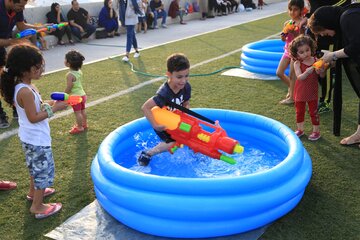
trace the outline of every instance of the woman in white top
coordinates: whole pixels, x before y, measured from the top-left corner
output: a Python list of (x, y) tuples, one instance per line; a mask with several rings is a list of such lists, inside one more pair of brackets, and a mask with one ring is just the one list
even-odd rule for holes
[(135, 51), (134, 58), (138, 58), (140, 55), (138, 48), (137, 41), (135, 33), (135, 27), (138, 23), (138, 17), (141, 13), (139, 6), (141, 4), (141, 0), (119, 0), (119, 15), (122, 26), (126, 26), (127, 37), (126, 50), (126, 55), (122, 60), (126, 62), (130, 61), (129, 60), (129, 54), (132, 46), (134, 47)]
[(52, 106), (42, 104), (42, 100), (38, 90), (32, 83), (32, 80), (39, 80), (44, 70), (44, 61), (41, 52), (35, 47), (28, 45), (17, 45), (10, 50), (7, 57), (7, 63), (1, 75), (0, 89), (5, 101), (10, 105), (15, 105), (19, 118), (19, 137), (25, 154), (26, 162), (30, 175), (30, 187), (29, 192), (26, 198), (32, 202), (30, 212), (34, 214), (37, 219), (48, 217), (58, 212), (62, 207), (61, 203), (57, 203), (43, 204), (43, 197), (53, 194), (56, 190), (49, 187), (53, 185), (54, 177), (54, 163), (51, 146), (51, 139), (48, 118), (52, 116), (54, 112), (65, 109), (67, 105), (65, 102), (57, 102)]

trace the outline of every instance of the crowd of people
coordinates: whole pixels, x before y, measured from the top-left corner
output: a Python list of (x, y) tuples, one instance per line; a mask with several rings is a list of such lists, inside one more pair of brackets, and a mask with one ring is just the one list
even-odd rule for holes
[[(25, 23), (23, 13), (27, 0), (0, 0), (0, 67), (1, 71), (0, 92), (5, 102), (13, 107), (14, 115), (19, 116), (19, 136), (30, 175), (29, 191), (26, 197), (31, 203), (30, 211), (38, 219), (46, 218), (60, 211), (62, 207), (61, 203), (44, 203), (43, 198), (56, 192), (52, 187), (54, 179), (54, 160), (52, 155), (50, 129), (48, 121), (56, 111), (64, 110), (68, 105), (62, 101), (43, 102), (39, 93), (33, 82), (41, 78), (44, 68), (44, 60), (40, 50), (23, 38), (11, 38), (14, 25), (21, 31), (30, 28), (38, 29), (43, 27)], [(341, 86), (341, 71), (340, 64), (342, 64), (356, 94), (360, 97), (360, 32), (351, 26), (360, 19), (360, 4), (350, 4), (345, 7), (335, 6), (324, 6), (320, 7), (307, 16), (303, 16), (304, 0), (289, 0), (288, 7), (292, 23), (297, 27), (283, 34), (283, 40), (288, 41), (285, 65), (291, 65), (290, 76), (285, 82), (288, 87), (286, 99), (290, 99), (295, 103), (296, 117), (296, 134), (299, 138), (304, 135), (304, 120), (306, 105), (308, 106), (313, 128), (308, 140), (315, 141), (320, 138), (320, 123), (318, 109), (318, 82), (324, 79), (328, 66), (332, 67), (336, 66), (336, 86)], [(168, 79), (159, 89), (155, 96), (147, 100), (141, 108), (163, 142), (151, 150), (142, 152), (138, 160), (140, 165), (148, 165), (152, 156), (164, 151), (172, 140), (164, 131), (164, 127), (155, 124), (150, 109), (155, 106), (171, 106), (172, 101), (188, 109), (191, 95), (191, 87), (188, 82), (190, 65), (186, 56), (182, 54), (173, 54), (167, 59)], [(69, 68), (66, 78), (66, 87), (64, 93), (81, 96), (81, 101), (72, 106), (75, 116), (75, 125), (70, 129), (69, 134), (80, 134), (88, 128), (85, 109), (86, 95), (81, 83), (83, 78), (81, 68), (85, 57), (80, 53), (71, 49), (65, 56), (65, 66)], [(134, 57), (139, 57), (135, 30), (146, 11), (146, 0), (119, 0), (119, 14), (121, 25), (126, 27), (127, 33), (126, 55), (122, 61), (128, 61), (131, 47), (135, 49)], [(87, 39), (95, 31), (95, 27), (88, 23), (89, 15), (87, 11), (79, 6), (78, 1), (72, 0), (72, 7), (67, 15), (69, 25), (51, 31), (58, 39), (58, 44), (64, 44), (62, 37), (67, 33), (69, 43), (74, 43), (71, 33), (79, 40)], [(119, 27), (116, 12), (112, 7), (112, 0), (104, 0), (104, 7), (100, 10), (104, 17), (99, 17), (99, 22), (106, 30), (109, 38), (115, 36)], [(162, 18), (161, 26), (166, 27), (163, 16), (167, 15), (161, 0), (152, 0), (149, 5), (155, 19)], [(325, 50), (316, 45), (319, 40), (316, 36), (329, 36), (335, 44), (333, 51), (324, 51), (323, 56), (317, 57), (315, 52)], [(341, 140), (342, 145), (360, 145), (360, 102), (359, 105), (358, 125), (355, 133)], [(47, 17), (56, 24), (64, 21), (59, 4), (53, 3)], [(16, 183), (8, 181), (0, 181), (0, 190), (11, 190), (16, 188)], [(180, 23), (184, 23), (178, 0), (173, 0), (176, 16), (180, 16)], [(314, 68), (314, 63), (321, 57), (329, 65)], [(0, 104), (0, 117), (5, 120), (3, 110)], [(203, 13), (208, 13), (209, 6), (199, 5), (206, 8)], [(302, 30), (304, 25), (308, 25), (308, 32)], [(341, 88), (334, 88), (339, 96)], [(8, 52), (5, 47), (14, 45)], [(313, 7), (310, 0), (308, 6)], [(202, 19), (207, 16), (202, 13)], [(155, 29), (157, 24), (153, 23)], [(341, 106), (341, 95), (339, 99)]]

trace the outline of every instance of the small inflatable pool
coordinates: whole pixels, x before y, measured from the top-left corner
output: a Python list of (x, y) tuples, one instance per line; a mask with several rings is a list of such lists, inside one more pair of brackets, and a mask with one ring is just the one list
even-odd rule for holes
[[(246, 70), (250, 72), (271, 75), (276, 76), (276, 71), (281, 58), (284, 52), (285, 43), (279, 39), (273, 39), (271, 40), (263, 40), (247, 44), (242, 48), (241, 61), (241, 67)], [(288, 68), (285, 73), (288, 75), (290, 70)]]
[(148, 167), (141, 167), (136, 164), (136, 160), (142, 149), (150, 147), (158, 142), (148, 121), (142, 118), (121, 126), (106, 137), (102, 143), (91, 167), (91, 174), (97, 199), (103, 208), (116, 219), (126, 225), (141, 232), (164, 237), (193, 238), (202, 238), (222, 236), (240, 233), (255, 229), (270, 223), (283, 216), (293, 209), (300, 201), (311, 176), (312, 168), (311, 159), (298, 138), (293, 131), (281, 123), (263, 116), (236, 111), (213, 109), (195, 109), (195, 111), (213, 120), (218, 120), (229, 136), (238, 140), (245, 149), (243, 154), (236, 156), (237, 164), (233, 166), (222, 161), (210, 159), (185, 148), (174, 154), (162, 153), (153, 158)]

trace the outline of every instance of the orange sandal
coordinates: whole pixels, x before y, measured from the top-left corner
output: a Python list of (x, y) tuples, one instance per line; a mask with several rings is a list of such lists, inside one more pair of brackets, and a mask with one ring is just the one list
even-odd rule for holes
[(79, 134), (85, 131), (83, 130), (85, 129), (79, 130), (77, 126), (73, 126), (73, 128), (68, 132), (71, 134)]

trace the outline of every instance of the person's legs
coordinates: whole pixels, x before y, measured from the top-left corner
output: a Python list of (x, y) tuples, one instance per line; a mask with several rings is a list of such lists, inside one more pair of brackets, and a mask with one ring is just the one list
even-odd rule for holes
[(295, 102), (296, 120), (296, 124), (297, 128), (296, 133), (298, 136), (302, 136), (304, 131), (304, 120), (305, 112), (306, 102)]
[(62, 28), (64, 29), (66, 34), (68, 38), (69, 43), (73, 43), (71, 29), (69, 26), (66, 26)]
[(153, 13), (154, 15), (153, 24), (153, 28), (157, 28), (157, 23), (158, 15), (158, 11), (154, 11)]
[(134, 25), (126, 25), (127, 38), (126, 45), (126, 55), (129, 56), (130, 51), (133, 44), (134, 34)]
[(290, 58), (289, 58), (284, 55), (283, 56), (280, 61), (278, 67), (276, 71), (276, 75), (286, 84), (288, 88), (288, 92), (285, 99), (284, 100), (288, 99), (290, 96), (290, 79), (285, 73), (286, 68), (289, 66), (290, 62)]
[(76, 27), (71, 26), (71, 31), (73, 34), (74, 35), (79, 39), (77, 40), (81, 40), (82, 38), (80, 30)]
[(162, 17), (162, 21), (161, 24), (164, 25), (166, 24), (167, 12), (164, 10), (162, 10), (158, 16), (161, 17)]
[(313, 127), (313, 132), (317, 132), (317, 134), (320, 130), (319, 129), (320, 121), (318, 112), (317, 107), (318, 104), (317, 101), (318, 100), (308, 101), (309, 112), (310, 118), (311, 116), (311, 120)]
[(85, 30), (86, 34), (82, 37), (84, 38), (87, 38), (93, 34), (96, 30), (96, 27), (90, 24), (87, 24), (84, 30)]

